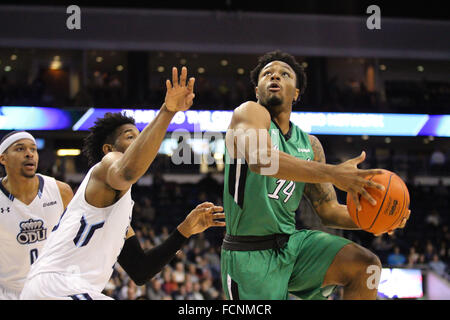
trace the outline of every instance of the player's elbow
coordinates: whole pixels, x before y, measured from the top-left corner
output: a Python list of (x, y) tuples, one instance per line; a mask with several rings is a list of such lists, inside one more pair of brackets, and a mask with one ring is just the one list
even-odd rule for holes
[(116, 190), (127, 190), (130, 186), (136, 182), (138, 178), (136, 178), (134, 173), (132, 169), (129, 169), (125, 167), (126, 168), (120, 169), (116, 168), (112, 168), (108, 171), (107, 178), (107, 182), (110, 187)]
[(255, 173), (265, 175), (271, 175), (270, 169), (272, 168), (275, 160), (273, 157), (274, 153), (272, 153), (270, 149), (263, 148), (256, 151), (252, 153), (248, 153), (246, 157), (246, 161), (248, 164), (250, 170)]

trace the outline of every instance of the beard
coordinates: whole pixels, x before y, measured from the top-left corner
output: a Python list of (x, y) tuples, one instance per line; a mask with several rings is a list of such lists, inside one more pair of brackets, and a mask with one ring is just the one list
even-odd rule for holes
[(26, 178), (29, 178), (30, 179), (35, 177), (36, 173), (36, 172), (31, 173), (27, 173), (22, 170), (21, 171), (21, 175)]
[(282, 105), (283, 101), (283, 99), (275, 95), (273, 95), (271, 96), (265, 100), (263, 105), (268, 109), (273, 109), (277, 107)]

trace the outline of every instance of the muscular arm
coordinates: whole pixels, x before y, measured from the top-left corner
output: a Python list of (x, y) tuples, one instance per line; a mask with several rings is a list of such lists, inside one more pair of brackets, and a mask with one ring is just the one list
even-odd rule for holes
[[(342, 205), (338, 203), (335, 190), (331, 183), (319, 183), (315, 184), (306, 184), (304, 192), (324, 225), (331, 228), (340, 229), (358, 230), (360, 229), (349, 216), (346, 205)], [(325, 163), (325, 156), (323, 148), (319, 140), (314, 136), (310, 135), (309, 137), (314, 153), (314, 161), (318, 162)]]
[(166, 133), (168, 127), (175, 113), (168, 111), (164, 104), (153, 121), (149, 123), (122, 155), (113, 157), (112, 161), (107, 158), (101, 162), (101, 166), (106, 166), (106, 182), (112, 189), (119, 190), (126, 190), (140, 178), (147, 170), (155, 158)]
[(168, 127), (176, 112), (188, 110), (193, 102), (195, 95), (193, 92), (195, 79), (191, 77), (186, 84), (187, 76), (187, 68), (183, 66), (180, 77), (178, 81), (178, 72), (175, 66), (172, 70), (172, 83), (168, 79), (166, 82), (167, 89), (164, 103), (160, 109), (160, 111), (152, 122), (146, 126), (136, 139), (127, 149), (121, 157), (115, 157), (114, 161), (106, 162), (102, 161), (101, 166), (107, 166), (106, 171), (106, 184), (115, 190), (126, 190), (140, 178), (147, 170), (155, 158), (166, 133)]
[[(324, 163), (305, 161), (273, 148), (269, 132), (270, 124), (270, 114), (264, 107), (254, 102), (246, 102), (240, 106), (234, 111), (231, 123), (226, 135), (226, 140), (227, 148), (234, 158), (240, 158), (244, 157), (249, 166), (250, 170), (259, 174), (286, 180), (316, 183), (321, 182), (331, 182), (333, 178), (331, 172), (333, 166)], [(272, 168), (275, 170), (268, 170)]]
[(350, 193), (359, 208), (359, 199), (357, 193), (368, 199), (372, 198), (364, 187), (384, 188), (383, 186), (362, 177), (369, 175), (379, 174), (383, 171), (378, 169), (362, 170), (357, 168), (357, 164), (361, 163), (365, 158), (364, 152), (359, 156), (338, 165), (329, 165), (324, 162), (314, 161), (305, 161), (273, 148), (269, 132), (270, 124), (270, 115), (267, 109), (255, 102), (249, 101), (236, 108), (233, 114), (231, 122), (226, 134), (226, 146), (232, 158), (245, 158), (250, 170), (256, 173), (280, 179), (308, 183), (331, 183), (340, 189)]

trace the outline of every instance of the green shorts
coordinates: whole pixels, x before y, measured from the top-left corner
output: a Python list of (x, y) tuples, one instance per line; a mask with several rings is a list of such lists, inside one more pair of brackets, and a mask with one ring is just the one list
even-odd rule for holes
[(342, 247), (352, 242), (347, 239), (316, 230), (297, 230), (290, 237), (286, 246), (278, 251), (273, 249), (256, 251), (231, 251), (222, 249), (221, 262), (222, 283), (227, 299), (254, 300), (287, 300), (290, 293), (301, 299), (315, 300), (326, 299), (332, 292), (335, 287), (321, 288), (325, 275), (335, 256)]

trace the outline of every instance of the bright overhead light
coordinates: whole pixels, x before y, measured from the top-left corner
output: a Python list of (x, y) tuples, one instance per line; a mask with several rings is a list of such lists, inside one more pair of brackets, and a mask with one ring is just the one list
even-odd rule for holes
[(162, 66), (158, 66), (157, 69), (157, 71), (161, 73), (164, 72), (165, 68)]
[(5, 65), (4, 71), (6, 72), (10, 72), (12, 70), (11, 66), (7, 65), (6, 67)]
[(385, 71), (387, 69), (386, 65), (382, 64), (379, 66), (379, 67), (381, 71)]
[(203, 74), (205, 72), (205, 68), (201, 67), (200, 66), (197, 70), (197, 71), (199, 74)]
[(224, 59), (223, 58), (220, 62), (221, 66), (227, 66), (228, 65), (228, 61)]
[(98, 62), (99, 63), (103, 61), (103, 57), (99, 56), (97, 57), (96, 58), (96, 62)]
[(237, 71), (237, 73), (241, 75), (244, 74), (245, 70), (242, 68), (238, 68)]
[(303, 62), (301, 63), (303, 64), (301, 64), (303, 68), (307, 68), (308, 67), (308, 63), (305, 61)]
[(121, 65), (117, 65), (116, 68), (116, 70), (120, 72), (124, 70), (124, 67)]
[(390, 141), (392, 141), (390, 137), (386, 137), (385, 139), (385, 143), (388, 144), (392, 142)]
[(60, 149), (58, 150), (57, 151), (57, 156), (61, 157), (66, 156), (76, 156), (80, 155), (81, 151), (80, 149)]
[(367, 135), (362, 135), (362, 139), (364, 140), (368, 140), (369, 138), (369, 136)]
[(13, 61), (17, 60), (17, 56), (18, 55), (14, 54), (12, 55), (11, 55), (10, 59)]
[(424, 67), (420, 65), (418, 66), (417, 67), (417, 71), (422, 72), (424, 71)]
[(186, 65), (187, 61), (185, 58), (181, 58), (183, 59), (180, 59), (180, 64), (182, 65)]

